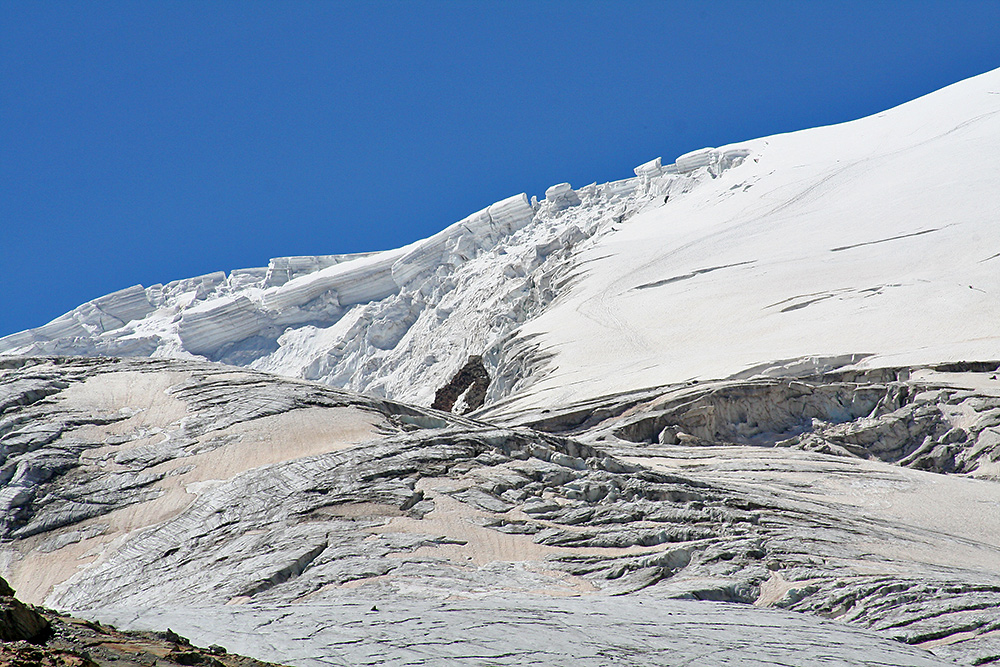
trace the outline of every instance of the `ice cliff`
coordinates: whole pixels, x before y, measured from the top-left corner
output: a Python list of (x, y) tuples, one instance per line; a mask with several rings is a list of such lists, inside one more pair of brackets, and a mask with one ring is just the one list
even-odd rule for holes
[(10, 354), (62, 354), (202, 358), (311, 379), (364, 392), (430, 404), (436, 389), (445, 384), (471, 355), (484, 355), (499, 380), (490, 389), (492, 400), (503, 396), (526, 375), (530, 346), (509, 345), (518, 326), (543, 310), (572, 275), (572, 256), (583, 242), (605, 233), (640, 207), (673, 189), (688, 187), (745, 157), (747, 151), (706, 149), (693, 168), (660, 167), (660, 159), (636, 169), (636, 178), (574, 190), (567, 182), (550, 187), (541, 203), (522, 194), (495, 203), (428, 238), (395, 250), (362, 254), (274, 258), (267, 267), (221, 272), (146, 288), (137, 285), (91, 301), (45, 325), (0, 339), (0, 352)]

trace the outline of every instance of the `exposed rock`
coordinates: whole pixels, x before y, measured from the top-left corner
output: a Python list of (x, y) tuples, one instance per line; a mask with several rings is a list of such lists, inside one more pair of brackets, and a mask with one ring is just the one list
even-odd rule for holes
[(267, 663), (226, 652), (225, 648), (216, 645), (202, 650), (169, 629), (165, 632), (119, 632), (115, 628), (88, 621), (84, 621), (49, 610), (27, 606), (13, 597), (13, 591), (4, 579), (0, 578), (0, 665), (8, 667), (133, 667), (158, 665), (205, 665), (211, 667), (272, 667)]
[(48, 630), (48, 623), (38, 614), (15, 598), (0, 598), (0, 641), (16, 641), (21, 640), (34, 642), (44, 638)]
[(78, 619), (48, 610), (43, 610), (51, 627), (51, 634), (43, 644), (30, 644), (26, 642), (7, 642), (0, 644), (0, 664), (16, 667), (142, 667), (178, 665), (204, 665), (208, 667), (275, 667), (275, 663), (270, 663), (227, 652), (221, 647), (200, 648), (170, 632), (124, 632), (108, 625)]
[(453, 377), (449, 383), (438, 389), (431, 407), (435, 409), (450, 412), (455, 411), (461, 414), (466, 414), (481, 407), (485, 400), (490, 381), (490, 377), (483, 363), (482, 357), (478, 355), (469, 356), (468, 361)]
[(49, 624), (47, 620), (34, 610), (21, 602), (14, 597), (14, 592), (4, 579), (0, 577), (0, 641), (7, 642), (25, 641), (30, 642), (37, 642), (45, 638), (49, 631)]
[(8, 667), (99, 667), (99, 664), (90, 659), (86, 653), (79, 653), (72, 651), (54, 651), (23, 641), (0, 644), (0, 663)]

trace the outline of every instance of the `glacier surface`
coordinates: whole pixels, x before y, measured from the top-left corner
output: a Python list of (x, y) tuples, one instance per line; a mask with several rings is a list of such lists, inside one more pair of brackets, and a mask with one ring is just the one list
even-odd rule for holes
[(999, 69), (866, 119), (646, 161), (624, 180), (580, 187), (556, 183), (539, 199), (515, 194), (404, 248), (372, 253), (274, 258), (268, 265), (119, 291), (93, 300), (43, 326), (0, 339), (0, 571), (30, 600), (141, 628), (170, 623), (206, 643), (222, 641), (299, 665), (376, 663), (641, 664), (991, 664), (1000, 658), (1000, 201), (1000, 76)]

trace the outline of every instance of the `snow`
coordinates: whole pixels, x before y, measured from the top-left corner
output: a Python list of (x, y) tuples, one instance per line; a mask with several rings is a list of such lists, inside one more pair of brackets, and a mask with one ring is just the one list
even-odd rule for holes
[(714, 148), (705, 148), (690, 152), (678, 157), (675, 162), (678, 173), (685, 173), (693, 171), (698, 168), (707, 166), (711, 163), (714, 152)]
[(178, 324), (178, 333), (186, 350), (195, 354), (209, 352), (217, 348), (222, 342), (232, 340), (241, 340), (257, 334), (263, 326), (263, 321), (256, 311), (252, 302), (244, 296), (229, 296), (198, 304), (184, 311)]
[(505, 401), (505, 409), (577, 401), (641, 387), (752, 373), (793, 374), (804, 368), (926, 363), (999, 357), (1000, 271), (1000, 76), (997, 69), (891, 110), (853, 122), (689, 152), (667, 165), (658, 157), (634, 168), (636, 177), (574, 189), (566, 182), (549, 187), (542, 202), (520, 194), (487, 207), (416, 243), (388, 252), (272, 259), (268, 267), (213, 274), (144, 289), (138, 286), (90, 302), (42, 327), (0, 339), (0, 353), (201, 356), (426, 405), (471, 354), (482, 355), (493, 380), (487, 402)]
[[(533, 387), (526, 401), (534, 404), (573, 401), (638, 387), (731, 375), (763, 362), (818, 356), (869, 354), (861, 365), (914, 364), (956, 359), (996, 359), (1000, 348), (1000, 263), (1000, 202), (995, 195), (1000, 182), (1000, 75), (996, 70), (876, 116), (849, 123), (757, 140), (715, 152), (724, 155), (739, 147), (754, 156), (685, 192), (635, 215), (576, 258), (588, 275), (555, 305), (520, 329), (522, 337), (534, 336), (543, 354), (554, 355), (550, 374)], [(678, 158), (678, 168), (705, 159), (705, 151)]]
[(660, 175), (662, 172), (662, 160), (660, 156), (650, 161), (634, 168), (634, 172), (636, 176), (649, 178)]

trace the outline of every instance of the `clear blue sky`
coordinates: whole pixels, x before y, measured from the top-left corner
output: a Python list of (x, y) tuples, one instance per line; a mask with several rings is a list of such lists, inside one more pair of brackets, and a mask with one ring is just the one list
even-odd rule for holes
[(137, 283), (148, 285), (220, 270), (266, 265), (269, 257), (387, 249), (424, 237), (497, 200), (521, 192), (541, 195), (547, 186), (566, 180), (577, 186), (631, 176), (633, 166), (660, 155), (669, 160), (688, 150), (862, 117), (1000, 66), (1000, 2), (812, 2), (288, 2), (57, 2), (0, 0), (0, 335), (42, 324), (88, 300)]

